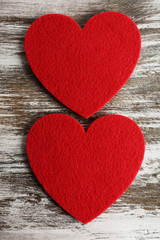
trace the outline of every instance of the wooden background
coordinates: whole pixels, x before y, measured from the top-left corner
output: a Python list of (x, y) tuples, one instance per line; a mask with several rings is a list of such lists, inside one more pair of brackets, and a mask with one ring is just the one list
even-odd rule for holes
[[(1, 82), (0, 87), (0, 179), (0, 239), (5, 240), (58, 239), (73, 240), (116, 239), (160, 239), (160, 132), (160, 111), (159, 107), (160, 73), (160, 0), (136, 0), (132, 1), (120, 0), (24, 0), (0, 0), (0, 7), (0, 78)], [(108, 114), (121, 114), (134, 120), (141, 128), (144, 134), (146, 142), (146, 149), (145, 158), (140, 171), (132, 184), (119, 200), (100, 216), (85, 226), (69, 215), (50, 198), (37, 181), (29, 165), (25, 148), (27, 134), (34, 122), (46, 114), (55, 112), (68, 114), (77, 119), (86, 129), (95, 119)], [(74, 113), (58, 101), (41, 85), (32, 72), (26, 60), (24, 49), (24, 39), (27, 29), (34, 20), (42, 15), (49, 13), (61, 13), (72, 17), (83, 27), (87, 20), (94, 15), (106, 11), (119, 11), (126, 14), (134, 20), (140, 30), (142, 38), (142, 47), (141, 56), (137, 66), (129, 80), (116, 96), (98, 112), (87, 120)]]

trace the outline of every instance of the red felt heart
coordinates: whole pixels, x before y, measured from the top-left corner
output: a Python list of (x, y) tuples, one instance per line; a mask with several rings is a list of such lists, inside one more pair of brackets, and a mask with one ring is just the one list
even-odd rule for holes
[(34, 73), (47, 90), (55, 96), (60, 101), (68, 107), (83, 117), (87, 118), (96, 112), (116, 94), (129, 78), (136, 65), (140, 54), (141, 42), (139, 31), (134, 22), (126, 15), (116, 12), (105, 12), (97, 15), (91, 18), (82, 30), (78, 24), (72, 19), (66, 16), (58, 14), (51, 14), (43, 16), (36, 20), (30, 27), (25, 38), (25, 50), (28, 61)]
[(27, 139), (27, 152), (31, 166), (37, 178), (44, 188), (55, 201), (69, 213), (81, 222), (86, 223), (92, 220), (100, 214), (118, 199), (129, 186), (134, 179), (141, 165), (143, 159), (145, 146), (143, 134), (138, 126), (129, 118), (118, 115), (111, 115), (102, 117), (92, 123), (86, 133), (82, 126), (74, 118), (61, 114), (52, 114), (41, 118), (32, 126)]

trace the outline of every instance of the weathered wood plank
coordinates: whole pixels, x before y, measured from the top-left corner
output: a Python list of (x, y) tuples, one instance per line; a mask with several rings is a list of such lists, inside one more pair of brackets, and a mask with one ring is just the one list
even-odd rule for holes
[[(123, 239), (160, 239), (160, 233), (160, 159), (160, 100), (159, 95), (160, 85), (159, 81), (160, 75), (160, 0), (139, 0), (135, 1), (127, 0), (118, 1), (88, 0), (50, 0), (46, 1), (40, 0), (2, 0), (0, 10), (0, 40), (1, 44), (0, 53), (0, 89), (0, 170), (0, 239), (25, 239)], [(33, 123), (42, 116), (55, 112), (65, 113), (76, 118), (86, 129), (96, 119), (103, 115), (112, 114), (121, 114), (134, 120), (141, 128), (144, 134), (146, 142), (146, 149), (145, 158), (140, 171), (135, 180), (123, 196), (104, 213), (92, 222), (86, 225), (79, 223), (62, 209), (50, 198), (37, 181), (29, 166), (25, 148), (26, 136)], [(23, 46), (25, 34), (29, 26), (36, 18), (48, 13), (62, 13), (74, 18), (82, 28), (90, 17), (104, 11), (119, 11), (125, 13), (136, 22), (140, 30), (142, 38), (142, 48), (140, 60), (130, 79), (114, 98), (97, 113), (86, 120), (74, 113), (49, 94), (38, 81), (30, 69), (26, 59)]]

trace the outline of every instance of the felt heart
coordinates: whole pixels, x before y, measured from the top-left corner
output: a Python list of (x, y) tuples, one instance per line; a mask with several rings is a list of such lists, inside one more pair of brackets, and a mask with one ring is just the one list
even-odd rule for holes
[(51, 197), (63, 208), (82, 223), (86, 223), (95, 218), (105, 210), (118, 199), (129, 186), (134, 179), (141, 165), (143, 159), (145, 146), (143, 134), (138, 126), (129, 118), (118, 115), (111, 115), (102, 117), (92, 123), (86, 133), (80, 123), (71, 117), (61, 114), (50, 114), (38, 120), (32, 127), (28, 135), (27, 142), (27, 154), (33, 171), (41, 184)]
[(32, 24), (27, 32), (25, 39), (25, 50), (28, 61), (34, 73), (47, 90), (52, 94), (60, 101), (68, 107), (83, 117), (87, 118), (96, 112), (116, 94), (129, 78), (136, 65), (140, 54), (141, 40), (139, 31), (134, 22), (126, 15), (116, 12), (105, 12), (92, 17), (87, 23), (82, 30), (78, 24), (72, 19), (66, 16), (58, 14), (53, 14), (45, 15), (39, 18)]

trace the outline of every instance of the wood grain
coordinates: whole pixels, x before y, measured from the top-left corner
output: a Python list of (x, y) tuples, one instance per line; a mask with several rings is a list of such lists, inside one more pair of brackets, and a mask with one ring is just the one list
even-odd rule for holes
[[(160, 239), (160, 133), (160, 108), (159, 95), (160, 85), (159, 81), (160, 77), (160, 0), (140, 0), (134, 1), (123, 0), (119, 1), (113, 0), (41, 0), (1, 0), (0, 7), (0, 40), (1, 44), (0, 53), (0, 89), (0, 182), (0, 239), (4, 240), (57, 239), (74, 240), (87, 239)], [(81, 224), (69, 215), (50, 198), (37, 181), (29, 165), (25, 149), (26, 137), (33, 123), (42, 116), (54, 112), (67, 114), (77, 119), (86, 129), (93, 121), (101, 116), (111, 114), (121, 114), (134, 120), (141, 128), (145, 136), (146, 146), (145, 158), (140, 171), (132, 184), (119, 200), (95, 220), (86, 225)], [(48, 13), (61, 13), (72, 17), (83, 27), (87, 20), (94, 15), (106, 11), (119, 11), (131, 17), (137, 24), (142, 36), (142, 47), (141, 56), (137, 66), (129, 80), (116, 96), (98, 112), (86, 120), (74, 113), (49, 94), (38, 81), (32, 72), (27, 62), (24, 51), (24, 37), (29, 26), (36, 18)]]

